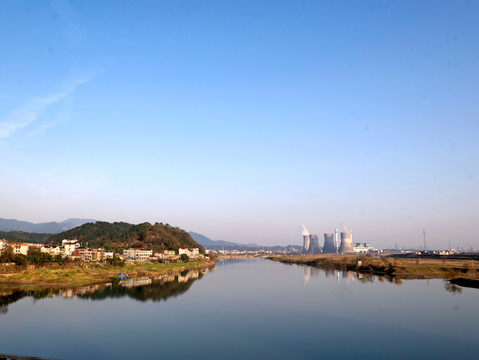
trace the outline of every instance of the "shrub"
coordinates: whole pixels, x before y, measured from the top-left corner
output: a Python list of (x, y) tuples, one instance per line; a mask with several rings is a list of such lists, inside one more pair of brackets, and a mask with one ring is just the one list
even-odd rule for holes
[(118, 257), (112, 257), (114, 258), (109, 258), (106, 260), (108, 264), (112, 265), (113, 266), (123, 266), (125, 265), (125, 261)]

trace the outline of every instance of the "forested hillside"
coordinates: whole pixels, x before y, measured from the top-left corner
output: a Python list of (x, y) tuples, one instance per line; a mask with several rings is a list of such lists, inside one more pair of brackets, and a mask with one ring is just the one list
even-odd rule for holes
[(20, 231), (0, 231), (0, 239), (6, 240), (10, 242), (17, 242), (40, 243), (44, 243), (52, 234), (46, 233), (32, 233)]
[(131, 247), (138, 248), (146, 248), (158, 251), (169, 249), (177, 251), (181, 247), (191, 248), (198, 247), (203, 254), (205, 249), (193, 240), (189, 234), (180, 228), (171, 226), (169, 224), (157, 223), (153, 225), (149, 223), (144, 223), (136, 225), (120, 222), (109, 223), (107, 222), (96, 222), (94, 223), (88, 223), (70, 230), (52, 236), (47, 239), (47, 243), (56, 244), (61, 244), (62, 239), (78, 239), (83, 245), (91, 247), (102, 247), (106, 249), (120, 250)]

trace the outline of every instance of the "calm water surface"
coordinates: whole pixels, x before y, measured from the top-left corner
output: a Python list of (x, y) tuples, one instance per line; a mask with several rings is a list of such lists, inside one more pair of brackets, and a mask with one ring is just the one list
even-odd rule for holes
[(0, 287), (0, 352), (66, 359), (202, 358), (209, 359), (284, 359), (409, 358), (442, 358), (475, 357), (479, 335), (479, 290), (449, 286), (442, 280), (410, 280), (399, 283), (376, 277), (359, 279), (355, 274), (335, 271), (328, 272), (310, 267), (286, 265), (265, 260), (246, 260), (218, 262), (215, 270), (204, 275), (192, 272), (155, 280), (145, 278), (104, 287), (86, 288), (76, 292), (52, 290), (34, 292)]

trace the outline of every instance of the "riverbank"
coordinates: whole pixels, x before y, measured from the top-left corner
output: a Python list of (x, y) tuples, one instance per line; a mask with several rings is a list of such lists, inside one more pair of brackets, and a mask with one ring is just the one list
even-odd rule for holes
[(370, 255), (351, 255), (329, 254), (318, 254), (316, 255), (275, 255), (266, 258), (271, 260), (289, 264), (309, 265), (321, 268), (330, 268), (354, 271), (361, 273), (368, 273), (376, 275), (385, 275), (402, 279), (426, 279), (439, 278), (448, 280), (459, 279), (467, 279), (469, 284), (479, 284), (479, 280), (477, 280), (475, 267), (479, 266), (477, 262), (469, 260), (438, 259), (406, 258), (394, 258), (383, 256), (379, 257)]
[(186, 263), (142, 263), (130, 264), (122, 266), (115, 266), (104, 264), (90, 264), (86, 263), (72, 264), (56, 267), (40, 267), (31, 269), (12, 267), (4, 267), (0, 269), (0, 284), (15, 284), (41, 286), (70, 287), (91, 285), (105, 283), (117, 278), (119, 273), (126, 273), (130, 277), (152, 277), (173, 272), (178, 272), (193, 269), (207, 269), (213, 267), (216, 262), (208, 261), (191, 261)]

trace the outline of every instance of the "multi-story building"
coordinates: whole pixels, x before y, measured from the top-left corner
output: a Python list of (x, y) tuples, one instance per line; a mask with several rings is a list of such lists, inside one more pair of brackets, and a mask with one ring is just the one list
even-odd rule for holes
[(22, 254), (26, 256), (28, 252), (28, 244), (21, 242), (11, 242), (10, 241), (9, 246), (12, 247), (14, 255), (15, 254)]
[(108, 259), (109, 258), (113, 258), (114, 256), (114, 255), (113, 251), (103, 250), (102, 251), (102, 260)]
[(75, 259), (75, 258), (79, 259), (83, 261), (91, 261), (92, 259), (92, 252), (90, 249), (82, 247), (78, 247), (80, 248), (75, 249), (71, 257)]
[(355, 253), (366, 253), (371, 252), (375, 249), (368, 243), (354, 243), (353, 248)]
[(136, 249), (131, 248), (129, 249), (123, 250), (123, 255), (125, 259), (130, 258), (135, 260), (136, 261), (148, 261), (153, 254), (153, 250), (141, 249), (142, 248)]
[(4, 249), (8, 246), (8, 241), (3, 239), (0, 239), (0, 254), (2, 253)]
[(73, 255), (74, 251), (79, 248), (80, 248), (80, 245), (78, 241), (76, 240), (69, 240), (65, 239), (63, 240), (62, 241), (62, 245), (65, 257), (66, 256)]
[(62, 248), (58, 246), (42, 246), (40, 249), (41, 252), (51, 254), (49, 255), (54, 256), (61, 255), (62, 251)]
[(180, 248), (177, 255), (182, 256), (180, 255), (185, 254), (189, 257), (187, 258), (198, 258), (200, 254), (199, 249), (200, 248), (187, 249), (189, 248)]

